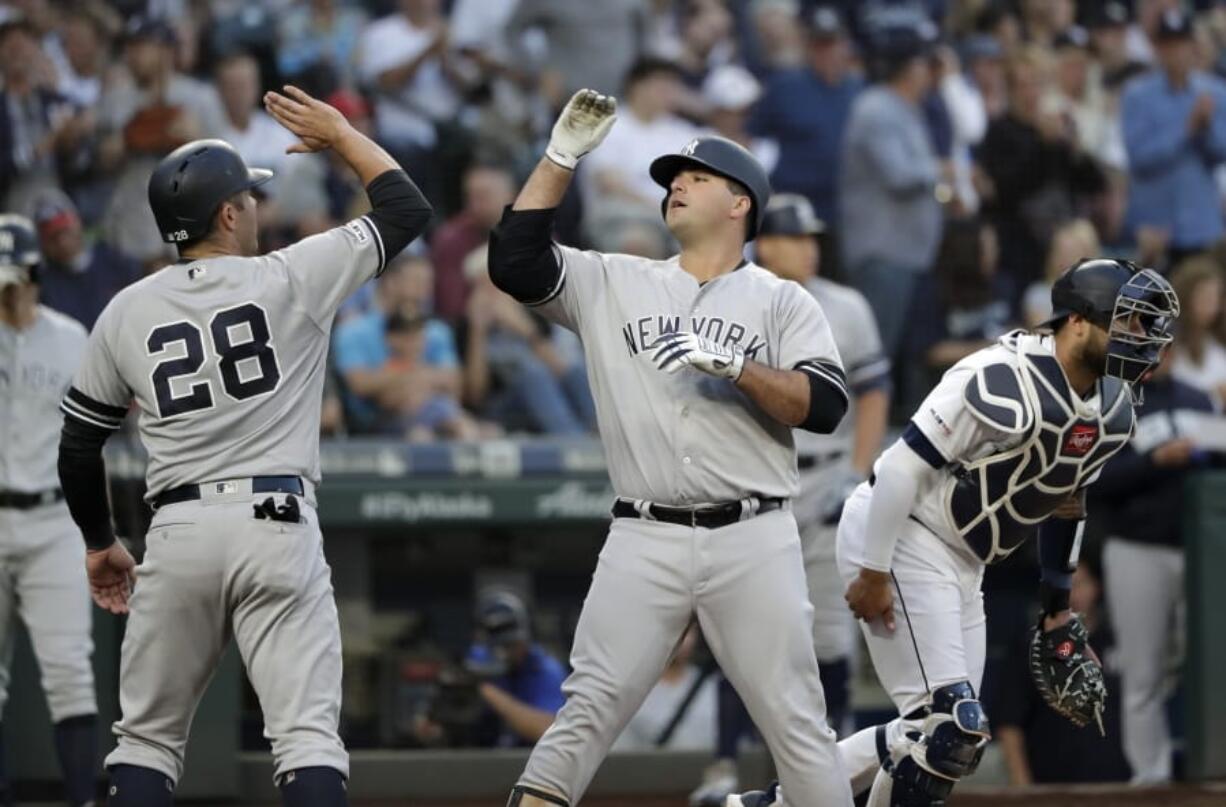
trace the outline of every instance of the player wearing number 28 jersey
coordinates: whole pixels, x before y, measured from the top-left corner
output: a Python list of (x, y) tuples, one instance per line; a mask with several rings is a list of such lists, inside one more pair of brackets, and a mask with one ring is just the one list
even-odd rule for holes
[[(177, 244), (182, 259), (118, 294), (100, 316), (65, 401), (59, 470), (69, 507), (88, 544), (87, 566), (95, 602), (117, 613), (131, 612), (121, 654), (121, 720), (114, 726), (119, 746), (108, 756), (112, 807), (167, 807), (182, 772), (188, 729), (196, 706), (230, 637), (234, 637), (262, 707), (285, 805), (335, 807), (346, 804), (347, 755), (338, 735), (341, 675), (339, 626), (314, 505), (319, 478), (318, 437), (323, 382), (331, 322), (340, 303), (421, 232), (432, 210), (415, 185), (383, 150), (350, 127), (336, 110), (293, 88), (264, 96), (269, 112), (301, 140), (290, 152), (334, 149), (357, 172), (373, 204), (370, 214), (272, 253), (259, 255), (254, 187), (271, 179), (271, 172), (247, 168), (229, 144), (215, 140), (190, 142), (164, 159), (150, 179), (150, 203), (165, 240)], [(119, 425), (133, 400), (138, 408), (140, 437), (149, 455), (146, 498), (155, 511), (132, 591), (132, 559), (112, 535), (100, 448)]]

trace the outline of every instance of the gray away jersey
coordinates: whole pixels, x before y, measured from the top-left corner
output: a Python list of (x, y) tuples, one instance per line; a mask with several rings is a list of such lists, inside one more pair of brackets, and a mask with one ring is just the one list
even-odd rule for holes
[(821, 306), (806, 290), (751, 263), (702, 285), (680, 267), (677, 257), (664, 261), (556, 247), (561, 273), (556, 290), (537, 306), (544, 315), (580, 334), (610, 475), (617, 495), (669, 504), (686, 505), (738, 499), (752, 494), (785, 498), (796, 494), (798, 483), (792, 428), (771, 418), (730, 382), (686, 367), (673, 375), (659, 371), (651, 360), (651, 344), (668, 331), (691, 331), (723, 344), (742, 344), (748, 358), (775, 369), (803, 369), (844, 390), (840, 358)]
[[(856, 290), (821, 277), (814, 277), (805, 284), (805, 288), (817, 299), (828, 321), (845, 368), (847, 385), (853, 397), (869, 390), (889, 384), (891, 364), (888, 358), (884, 356), (878, 326), (868, 301)], [(797, 449), (801, 455), (822, 456), (837, 452), (850, 453), (855, 427), (854, 406), (829, 436), (798, 430), (796, 435)]]
[(217, 257), (171, 265), (120, 292), (103, 311), (90, 338), (80, 370), (62, 405), (65, 414), (97, 426), (118, 429), (131, 398), (138, 403), (140, 436), (148, 452), (147, 498), (183, 484), (265, 475), (298, 475), (319, 483), (318, 439), (321, 403), (331, 322), (341, 301), (382, 269), (385, 257), (378, 230), (364, 217), (260, 257)]
[(0, 322), (0, 490), (34, 493), (58, 488), (57, 451), (63, 419), (58, 407), (78, 367), (87, 339), (86, 330), (76, 320), (39, 305), (34, 325), (19, 332)]

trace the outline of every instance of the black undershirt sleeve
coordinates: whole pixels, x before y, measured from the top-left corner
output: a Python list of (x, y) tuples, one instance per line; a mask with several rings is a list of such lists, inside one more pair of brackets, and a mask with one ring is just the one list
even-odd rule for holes
[(832, 384), (806, 372), (810, 388), (809, 410), (804, 421), (798, 427), (808, 431), (820, 434), (831, 434), (837, 427), (848, 410), (848, 399), (845, 393)]
[(553, 248), (552, 233), (555, 209), (529, 210), (516, 211), (508, 207), (491, 235), (489, 251), (489, 272), (493, 284), (519, 301), (528, 305), (541, 304), (559, 293), (563, 280), (562, 269)]
[(389, 260), (400, 252), (423, 232), (433, 213), (433, 208), (406, 172), (400, 169), (385, 171), (370, 182), (366, 189), (372, 208), (368, 218), (379, 232)]
[(113, 543), (114, 537), (102, 449), (105, 441), (114, 432), (66, 415), (61, 434), (58, 459), (58, 470), (67, 505), (74, 520), (80, 529), (88, 549), (104, 549)]

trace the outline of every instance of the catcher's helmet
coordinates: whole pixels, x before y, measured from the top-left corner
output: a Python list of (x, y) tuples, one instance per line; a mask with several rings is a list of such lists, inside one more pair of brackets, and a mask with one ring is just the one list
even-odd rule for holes
[(1109, 339), (1104, 373), (1135, 384), (1159, 361), (1163, 348), (1172, 341), (1174, 323), (1180, 312), (1179, 300), (1168, 281), (1153, 270), (1141, 268), (1127, 261), (1101, 258), (1080, 261), (1062, 274), (1052, 286), (1053, 315), (1043, 325), (1054, 326), (1073, 314), (1077, 314), (1108, 331)]
[(164, 241), (177, 244), (196, 240), (207, 235), (214, 215), (223, 202), (238, 193), (261, 185), (273, 177), (268, 169), (248, 169), (240, 155), (230, 144), (218, 139), (194, 141), (178, 148), (162, 159), (150, 178), (148, 188), (149, 201)]
[(772, 197), (766, 208), (759, 227), (758, 236), (780, 235), (785, 236), (817, 236), (826, 231), (826, 224), (817, 217), (810, 202), (802, 195), (790, 193), (782, 193)]
[(0, 218), (0, 286), (36, 281), (37, 269), (42, 260), (38, 238), (32, 222), (24, 216), (13, 214), (2, 214)]
[[(652, 162), (649, 170), (652, 178), (668, 191), (675, 176), (683, 170), (694, 168), (702, 168), (742, 184), (748, 191), (753, 204), (745, 240), (752, 240), (757, 234), (771, 191), (769, 180), (766, 172), (756, 158), (744, 147), (726, 138), (712, 135), (694, 139), (677, 154), (662, 155)], [(667, 213), (668, 193), (660, 205), (662, 212)]]

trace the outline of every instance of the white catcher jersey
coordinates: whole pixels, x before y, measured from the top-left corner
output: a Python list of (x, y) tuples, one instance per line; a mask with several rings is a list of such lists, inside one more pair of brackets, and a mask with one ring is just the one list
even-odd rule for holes
[(86, 329), (76, 320), (40, 305), (33, 325), (20, 332), (0, 322), (0, 490), (30, 493), (52, 490), (60, 486), (57, 468), (58, 447), (63, 419), (58, 407), (78, 367), (87, 339)]
[(132, 398), (138, 403), (140, 436), (148, 453), (147, 499), (180, 485), (261, 475), (299, 475), (318, 484), (320, 411), (330, 329), (337, 306), (356, 288), (383, 269), (385, 257), (380, 235), (369, 219), (363, 217), (261, 257), (228, 256), (176, 263), (121, 291), (100, 315), (76, 378), (62, 405), (65, 414), (95, 425), (117, 430)]
[(680, 267), (678, 257), (657, 261), (626, 255), (597, 253), (556, 246), (561, 272), (556, 290), (537, 307), (545, 315), (581, 336), (611, 480), (617, 495), (678, 506), (739, 499), (748, 496), (793, 497), (798, 485), (792, 428), (772, 419), (730, 382), (688, 368), (672, 375), (659, 371), (651, 360), (651, 345), (666, 332), (690, 331), (723, 344), (742, 344), (748, 358), (776, 369), (802, 368), (846, 391), (839, 354), (820, 304), (803, 288), (747, 261), (736, 270), (702, 284)]
[[(963, 395), (968, 382), (979, 368), (996, 363), (1006, 363), (1016, 367), (1019, 353), (1005, 343), (1015, 339), (1029, 340), (1038, 348), (1051, 352), (1054, 346), (1053, 337), (1014, 332), (1005, 336), (996, 344), (973, 353), (949, 369), (916, 411), (911, 421), (931, 443), (947, 463), (968, 464), (985, 457), (1000, 454), (1030, 438), (1025, 434), (1012, 434), (989, 427), (971, 412)], [(978, 559), (957, 532), (946, 508), (944, 490), (949, 479), (949, 473), (941, 473), (920, 489), (911, 514), (962, 555), (979, 563)], [(1088, 415), (1098, 413), (1101, 407), (1100, 383), (1089, 396), (1076, 402), (1080, 411)], [(1084, 484), (1090, 484), (1097, 478), (1096, 474)]]

